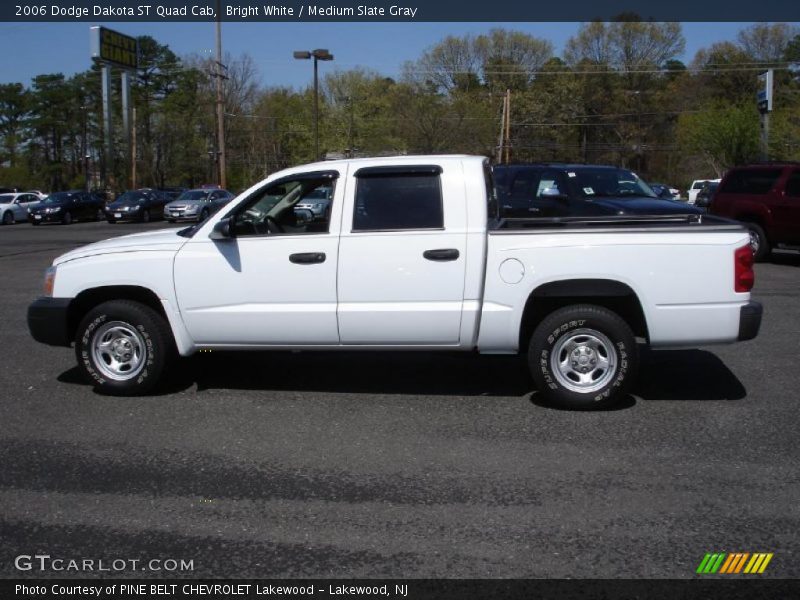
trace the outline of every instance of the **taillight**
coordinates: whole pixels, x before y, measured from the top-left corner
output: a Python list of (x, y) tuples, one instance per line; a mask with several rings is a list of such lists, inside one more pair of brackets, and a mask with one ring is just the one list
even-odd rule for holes
[(735, 273), (734, 282), (735, 292), (740, 293), (750, 292), (754, 285), (754, 273), (753, 269), (754, 259), (752, 247), (748, 244), (739, 248), (735, 251), (734, 260)]

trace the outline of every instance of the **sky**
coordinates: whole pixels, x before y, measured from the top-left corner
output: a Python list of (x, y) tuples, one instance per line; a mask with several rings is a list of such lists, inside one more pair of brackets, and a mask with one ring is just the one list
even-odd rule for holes
[[(302, 88), (310, 83), (312, 71), (310, 61), (298, 61), (291, 58), (294, 50), (328, 49), (335, 56), (333, 63), (320, 63), (321, 72), (362, 66), (391, 77), (398, 76), (404, 62), (418, 58), (425, 50), (449, 35), (480, 34), (496, 27), (518, 30), (552, 41), (557, 55), (561, 53), (566, 42), (580, 28), (578, 23), (266, 23), (225, 22), (222, 26), (223, 50), (235, 57), (248, 53), (256, 65), (262, 86), (286, 86)], [(27, 86), (35, 75), (61, 72), (68, 76), (91, 67), (89, 29), (94, 23), (0, 23), (0, 56), (4, 57), (0, 69), (0, 83), (21, 82)], [(132, 36), (148, 35), (167, 45), (180, 56), (193, 54), (213, 55), (215, 23), (133, 23), (96, 23)], [(751, 23), (683, 23), (683, 32), (686, 39), (686, 51), (681, 59), (688, 63), (699, 49), (721, 40), (734, 40), (738, 31)]]

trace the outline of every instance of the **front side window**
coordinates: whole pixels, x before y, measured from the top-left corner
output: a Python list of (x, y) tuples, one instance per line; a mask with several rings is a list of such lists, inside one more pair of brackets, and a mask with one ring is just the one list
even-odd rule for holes
[(436, 167), (412, 168), (405, 170), (385, 169), (379, 168), (363, 169), (356, 174), (357, 178), (356, 194), (353, 221), (353, 231), (440, 229), (444, 228), (444, 221), (440, 180), (440, 169)]
[[(288, 178), (266, 186), (255, 192), (243, 205), (239, 206), (231, 217), (231, 222), (234, 233), (237, 237), (276, 235), (291, 235), (315, 233), (328, 233), (335, 178), (335, 174), (325, 172), (300, 176), (296, 179)], [(323, 210), (316, 210), (321, 195), (330, 198)]]

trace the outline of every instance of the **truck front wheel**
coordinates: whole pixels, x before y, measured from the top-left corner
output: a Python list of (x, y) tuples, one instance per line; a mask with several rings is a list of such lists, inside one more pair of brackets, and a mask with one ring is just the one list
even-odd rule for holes
[(555, 406), (573, 409), (596, 409), (609, 407), (623, 398), (629, 388), (638, 367), (638, 352), (634, 335), (627, 323), (615, 313), (603, 307), (585, 304), (566, 307), (553, 312), (542, 321), (531, 336), (528, 355), (529, 368), (540, 393)]
[(172, 353), (173, 347), (171, 332), (164, 318), (149, 306), (129, 300), (112, 300), (101, 304), (89, 311), (78, 327), (75, 347), (78, 366), (90, 383), (94, 384), (99, 392), (111, 395), (140, 395), (149, 392), (158, 382)]

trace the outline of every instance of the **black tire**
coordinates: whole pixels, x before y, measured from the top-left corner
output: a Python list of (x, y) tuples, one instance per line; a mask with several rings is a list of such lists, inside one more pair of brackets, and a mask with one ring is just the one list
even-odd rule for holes
[(145, 210), (142, 215), (141, 220), (144, 223), (149, 223), (151, 219), (151, 216), (149, 210)]
[(67, 212), (65, 212), (62, 218), (62, 223), (66, 225), (67, 225), (71, 224), (73, 220), (71, 214), (68, 210)]
[[(565, 307), (552, 313), (542, 321), (531, 336), (528, 355), (528, 363), (539, 393), (553, 405), (563, 408), (585, 410), (607, 408), (624, 398), (638, 369), (638, 350), (633, 332), (626, 322), (614, 312), (596, 305), (583, 304)], [(604, 359), (610, 367), (606, 369), (594, 366), (598, 363), (602, 364)], [(570, 357), (575, 360), (566, 365), (566, 360)], [(559, 368), (559, 364), (564, 365), (565, 373)], [(580, 382), (584, 375), (589, 381)]]
[(204, 221), (209, 217), (209, 213), (208, 209), (204, 208), (200, 213), (198, 220), (198, 222), (202, 222)]
[(769, 241), (763, 228), (759, 225), (755, 223), (744, 223), (750, 234), (750, 244), (753, 251), (755, 262), (761, 262), (767, 260), (771, 253), (771, 249)]
[(95, 215), (94, 221), (99, 221), (103, 219), (104, 217), (104, 212), (100, 209), (99, 208)]
[[(101, 393), (118, 396), (130, 396), (146, 394), (158, 384), (171, 358), (175, 355), (174, 342), (169, 325), (163, 317), (149, 306), (131, 300), (111, 300), (103, 303), (90, 310), (82, 320), (76, 332), (75, 349), (78, 365), (87, 380)], [(136, 364), (124, 372), (118, 368), (115, 375), (111, 355), (115, 350), (113, 343), (105, 351), (93, 352), (93, 344), (100, 342), (103, 338), (130, 342), (127, 348), (130, 356), (139, 357), (128, 361)], [(98, 364), (98, 355), (105, 364)], [(115, 338), (118, 330), (124, 333)], [(121, 353), (126, 351), (125, 346), (121, 346)], [(126, 355), (122, 354), (123, 361), (117, 364), (123, 364)]]
[(114, 219), (107, 219), (107, 222), (110, 224), (115, 224), (116, 222), (116, 220)]
[(30, 223), (34, 226), (39, 226), (40, 224), (40, 222), (38, 221), (33, 221)]
[(168, 219), (166, 220), (170, 223), (174, 223), (177, 221), (174, 219)]
[(2, 219), (2, 224), (5, 225), (9, 225), (14, 224), (15, 220), (13, 213), (9, 210), (4, 213)]

